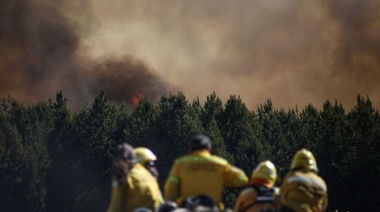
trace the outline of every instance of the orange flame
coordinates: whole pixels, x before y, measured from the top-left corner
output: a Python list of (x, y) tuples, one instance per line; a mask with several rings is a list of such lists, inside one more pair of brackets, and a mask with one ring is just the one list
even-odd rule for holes
[(135, 106), (136, 108), (136, 106), (139, 102), (142, 96), (143, 95), (136, 95), (138, 96), (134, 96), (131, 98), (133, 106)]

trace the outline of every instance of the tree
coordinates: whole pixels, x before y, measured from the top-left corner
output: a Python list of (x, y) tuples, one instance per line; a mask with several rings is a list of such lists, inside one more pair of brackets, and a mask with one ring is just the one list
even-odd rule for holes
[[(380, 119), (378, 111), (374, 109), (368, 95), (366, 99), (365, 99), (359, 95), (357, 97), (357, 105), (348, 113), (348, 119), (351, 125), (352, 132), (350, 135), (349, 141), (347, 144), (347, 153), (350, 158), (350, 169), (346, 176), (344, 184), (350, 189), (352, 195), (348, 195), (348, 191), (342, 195), (350, 210), (357, 211), (380, 210), (380, 206), (374, 204), (380, 197), (380, 187), (376, 180), (380, 178), (380, 153)], [(357, 179), (359, 175), (360, 180)]]
[(215, 92), (212, 93), (212, 94), (206, 97), (206, 101), (205, 102), (204, 107), (201, 113), (201, 117), (202, 123), (205, 128), (209, 125), (212, 120), (213, 119), (217, 121), (219, 120), (221, 115), (223, 111), (223, 104), (220, 98), (218, 97), (217, 96)]
[(320, 128), (321, 120), (320, 113), (315, 107), (310, 104), (305, 107), (305, 108), (300, 114), (300, 115), (302, 122), (302, 126), (299, 133), (300, 139), (295, 145), (297, 150), (302, 148), (306, 148), (312, 151), (316, 148), (318, 148), (318, 144), (322, 139)]
[[(76, 150), (73, 155), (74, 159), (71, 170), (75, 174), (74, 179), (79, 182), (72, 193), (71, 200), (72, 202), (71, 207), (75, 202), (77, 197), (86, 190), (89, 191), (95, 187), (99, 188), (109, 188), (104, 185), (109, 185), (111, 180), (109, 173), (113, 151), (116, 145), (115, 136), (115, 132), (117, 132), (117, 120), (116, 116), (117, 112), (115, 106), (108, 104), (106, 94), (102, 91), (95, 99), (91, 108), (84, 106), (80, 112), (74, 115), (74, 121), (71, 134), (72, 138), (72, 143)], [(108, 191), (103, 192), (108, 193)]]
[(56, 93), (56, 100), (50, 104), (52, 104), (54, 120), (52, 132), (49, 135), (47, 144), (50, 156), (52, 161), (48, 171), (46, 183), (47, 183), (48, 191), (46, 203), (46, 211), (71, 211), (71, 209), (76, 197), (75, 186), (73, 186), (73, 182), (79, 182), (78, 176), (78, 172), (76, 169), (78, 161), (81, 156), (81, 152), (78, 147), (73, 129), (73, 117), (67, 105), (67, 99), (61, 90)]
[[(232, 94), (225, 104), (225, 109), (220, 113), (220, 117), (218, 121), (218, 124), (229, 155), (234, 155), (233, 164), (238, 167), (243, 169), (246, 174), (251, 172), (253, 168), (261, 159), (261, 155), (260, 151), (262, 145), (257, 133), (257, 129), (253, 121), (254, 117), (246, 107), (241, 98), (233, 95)], [(229, 207), (233, 207), (239, 189), (225, 189), (223, 195), (225, 204)]]
[(249, 112), (245, 105), (242, 101), (240, 97), (237, 97), (232, 94), (225, 104), (225, 108), (221, 115), (220, 119), (218, 120), (218, 124), (220, 127), (224, 141), (228, 150), (231, 154), (236, 156), (239, 142), (250, 141), (247, 135), (251, 133), (250, 130), (250, 117)]
[(222, 134), (216, 121), (220, 118), (220, 116), (223, 111), (223, 105), (221, 100), (216, 95), (214, 91), (210, 96), (207, 97), (204, 106), (201, 110), (201, 115), (200, 115), (202, 123), (203, 128), (206, 130), (206, 134), (212, 139), (213, 143), (213, 152), (217, 155), (226, 159), (231, 163), (234, 163), (234, 159), (232, 154), (228, 153), (226, 146), (222, 137)]
[(161, 174), (159, 180), (161, 186), (169, 173), (172, 164), (176, 158), (188, 152), (189, 141), (197, 134), (203, 133), (204, 131), (202, 127), (200, 119), (197, 115), (198, 114), (188, 102), (182, 92), (180, 92), (176, 95), (166, 95), (162, 96), (158, 104), (160, 112), (156, 120), (154, 127), (155, 128), (154, 135), (156, 139), (158, 158), (159, 159), (157, 164)]
[(287, 121), (286, 116), (284, 111), (279, 112), (273, 108), (273, 103), (269, 98), (264, 105), (260, 104), (257, 110), (257, 119), (261, 126), (262, 132), (262, 138), (263, 146), (262, 151), (266, 156), (265, 160), (271, 160), (277, 167), (277, 171), (279, 176), (283, 176), (288, 169), (289, 157), (289, 151), (290, 147), (285, 135), (286, 133), (283, 127), (287, 125)]
[(155, 145), (156, 138), (155, 138), (153, 129), (158, 115), (159, 110), (157, 106), (148, 101), (149, 100), (145, 97), (139, 100), (139, 104), (135, 108), (131, 114), (126, 126), (125, 132), (127, 135), (127, 141), (132, 145), (136, 147), (141, 146), (149, 148), (155, 153), (158, 147)]
[(50, 160), (46, 144), (47, 136), (50, 132), (52, 128), (52, 120), (51, 109), (48, 104), (41, 104), (25, 108), (13, 101), (5, 102), (7, 111), (0, 112), (1, 116), (0, 121), (2, 127), (0, 133), (0, 154), (0, 168), (2, 175), (0, 183), (2, 202), (2, 209), (6, 211), (43, 211), (45, 208), (46, 189), (45, 179)]
[(350, 132), (348, 121), (343, 106), (335, 101), (334, 106), (327, 100), (323, 105), (321, 113), (321, 123), (319, 131), (321, 132), (321, 140), (317, 148), (315, 149), (314, 154), (316, 158), (319, 169), (319, 173), (325, 180), (328, 186), (329, 184), (328, 190), (330, 201), (329, 208), (333, 209), (345, 207), (345, 205), (340, 205), (338, 198), (345, 192), (349, 192), (342, 186), (333, 186), (336, 185), (343, 185), (343, 179), (346, 178), (347, 172), (350, 168), (350, 161), (348, 140)]

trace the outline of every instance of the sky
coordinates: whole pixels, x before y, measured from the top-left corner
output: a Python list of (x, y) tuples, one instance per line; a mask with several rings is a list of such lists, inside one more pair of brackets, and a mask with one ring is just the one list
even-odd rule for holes
[(214, 91), (224, 103), (232, 95), (240, 96), (247, 107), (254, 110), (270, 98), (275, 108), (302, 108), (309, 104), (320, 108), (326, 100), (341, 103), (347, 111), (355, 106), (357, 95), (368, 96), (376, 109), (380, 107), (380, 0), (336, 0), (326, 1), (312, 0), (308, 1), (298, 0), (162, 0), (158, 1), (108, 0), (103, 1), (91, 0), (64, 1), (60, 0), (5, 0), (0, 9), (0, 98), (10, 96), (26, 104), (31, 104), (53, 98), (58, 90), (62, 90), (71, 107), (78, 108), (92, 101), (101, 90), (105, 91), (109, 101), (117, 103), (130, 103), (133, 96), (143, 95), (156, 102), (163, 94), (183, 92), (189, 101), (199, 98), (202, 103)]

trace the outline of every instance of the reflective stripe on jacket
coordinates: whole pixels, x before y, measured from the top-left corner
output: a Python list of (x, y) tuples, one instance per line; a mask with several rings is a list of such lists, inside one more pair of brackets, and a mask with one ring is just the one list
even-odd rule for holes
[(198, 195), (206, 195), (210, 197), (217, 203), (220, 208), (224, 207), (222, 203), (222, 190), (224, 186), (229, 187), (240, 187), (245, 186), (248, 182), (248, 178), (242, 170), (231, 165), (223, 158), (210, 154), (208, 150), (197, 150), (188, 155), (181, 157), (175, 161), (168, 178), (164, 186), (164, 194), (165, 200), (177, 201), (180, 204), (185, 198)]
[(163, 202), (163, 198), (156, 179), (147, 169), (140, 164), (135, 164), (134, 166), (128, 174), (126, 182), (120, 185), (118, 181), (115, 179), (112, 180), (112, 188), (110, 205), (107, 212), (131, 212), (135, 209), (141, 207), (145, 207), (150, 209), (153, 211)]
[(325, 181), (315, 173), (311, 171), (290, 171), (285, 177), (281, 186), (280, 190), (281, 200), (281, 204), (297, 212), (319, 212), (327, 210), (327, 187)]

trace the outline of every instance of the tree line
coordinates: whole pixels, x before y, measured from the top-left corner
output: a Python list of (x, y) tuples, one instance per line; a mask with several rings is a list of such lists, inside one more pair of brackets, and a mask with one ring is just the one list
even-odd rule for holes
[[(163, 95), (156, 104), (143, 97), (133, 109), (124, 104), (117, 106), (108, 102), (106, 92), (100, 92), (91, 105), (86, 104), (79, 111), (71, 111), (67, 104), (67, 99), (60, 90), (55, 99), (26, 106), (9, 97), (3, 98), (0, 107), (0, 206), (2, 211), (105, 211), (108, 205), (110, 196), (110, 168), (113, 151), (118, 144), (126, 142), (135, 147), (143, 146), (151, 149), (158, 157), (157, 166), (160, 173), (159, 183), (162, 188), (174, 159), (187, 153), (189, 142), (194, 135), (202, 133), (207, 135), (213, 140), (213, 153), (225, 158), (231, 163), (242, 168), (249, 177), (254, 167), (263, 160), (271, 160), (276, 166), (279, 176), (275, 185), (279, 186), (283, 177), (289, 169), (293, 153), (302, 148), (306, 148), (314, 153), (319, 167), (319, 173), (325, 180), (328, 186), (329, 202), (329, 211), (336, 209), (344, 211), (380, 211), (380, 207), (377, 202), (380, 198), (380, 121), (378, 110), (373, 107), (369, 97), (356, 96), (357, 103), (350, 111), (346, 111), (340, 103), (327, 100), (323, 103), (323, 107), (319, 109), (310, 104), (301, 109), (297, 108), (287, 110), (274, 108), (270, 99), (257, 106), (256, 110), (249, 110), (239, 96), (231, 95), (224, 104), (215, 92), (207, 96), (204, 104), (197, 99), (190, 101), (181, 93)], [(223, 190), (224, 201), (227, 206), (232, 207), (239, 191), (236, 187)]]

